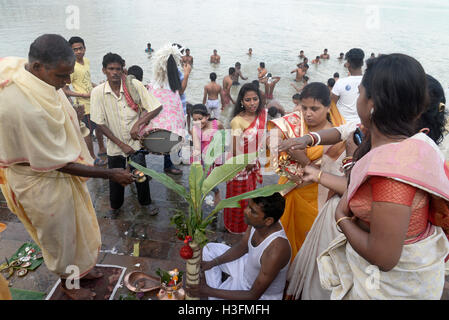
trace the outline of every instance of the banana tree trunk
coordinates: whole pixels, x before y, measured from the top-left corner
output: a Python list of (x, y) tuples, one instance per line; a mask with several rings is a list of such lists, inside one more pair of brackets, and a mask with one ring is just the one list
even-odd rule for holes
[[(193, 251), (193, 255), (191, 259), (188, 259), (186, 263), (186, 286), (190, 285), (199, 284), (200, 280), (200, 275), (201, 253), (201, 249), (199, 245), (194, 241), (189, 243), (189, 244)], [(186, 300), (199, 300), (199, 298), (188, 296), (190, 295), (186, 294)]]

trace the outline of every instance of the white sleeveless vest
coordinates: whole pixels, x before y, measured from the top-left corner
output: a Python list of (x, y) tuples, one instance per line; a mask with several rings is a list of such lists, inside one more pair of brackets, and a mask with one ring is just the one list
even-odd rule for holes
[[(270, 245), (272, 241), (279, 237), (289, 240), (288, 239), (282, 226), (282, 230), (272, 233), (256, 247), (250, 244), (256, 228), (252, 228), (248, 243), (248, 251), (247, 262), (244, 268), (244, 276), (249, 288), (251, 288), (260, 271), (261, 267), (260, 260), (262, 255), (266, 248)], [(262, 300), (282, 300), (284, 291), (289, 263), (287, 263), (280, 271), (277, 276), (259, 299)]]

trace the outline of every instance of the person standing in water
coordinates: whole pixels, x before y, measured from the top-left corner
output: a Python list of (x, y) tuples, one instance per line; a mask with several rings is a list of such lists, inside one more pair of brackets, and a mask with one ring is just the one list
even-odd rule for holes
[(235, 65), (235, 73), (231, 76), (232, 80), (233, 80), (232, 85), (240, 85), (240, 83), (238, 81), (240, 77), (243, 80), (247, 80), (248, 78), (243, 76), (241, 70), (241, 66), (240, 62), (236, 62)]
[(272, 77), (271, 73), (267, 73), (267, 78), (263, 78), (265, 79), (261, 80), (261, 83), (264, 83), (265, 87), (265, 95), (267, 104), (269, 104), (271, 100), (275, 99), (274, 98), (273, 94), (275, 86), (279, 82), (280, 78), (281, 77)]
[(216, 83), (217, 74), (213, 72), (210, 75), (210, 82), (204, 88), (203, 105), (205, 105), (209, 114), (210, 114), (211, 118), (215, 118), (218, 119), (220, 115), (220, 101), (221, 99), (222, 109), (223, 107), (223, 102), (222, 87)]
[(217, 54), (217, 50), (215, 48), (213, 51), (213, 55), (211, 55), (210, 59), (210, 63), (212, 63), (216, 64), (220, 63), (220, 61), (221, 57)]

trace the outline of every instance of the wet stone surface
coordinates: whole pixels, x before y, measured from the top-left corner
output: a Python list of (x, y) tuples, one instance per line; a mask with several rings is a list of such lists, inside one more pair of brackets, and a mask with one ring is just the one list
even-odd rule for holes
[[(126, 273), (137, 270), (156, 276), (155, 272), (157, 268), (168, 269), (176, 268), (185, 271), (185, 261), (180, 257), (179, 252), (184, 243), (175, 237), (175, 227), (170, 224), (170, 217), (174, 214), (174, 209), (187, 211), (188, 207), (187, 203), (178, 195), (154, 180), (150, 180), (150, 186), (152, 202), (148, 208), (144, 208), (138, 203), (135, 185), (125, 187), (125, 198), (124, 203), (118, 214), (111, 216), (109, 212), (109, 184), (107, 180), (99, 179), (90, 179), (87, 184), (97, 216), (101, 232), (102, 244), (97, 264), (105, 264), (118, 265), (127, 268)], [(0, 192), (0, 221), (7, 224), (7, 228), (0, 236), (0, 257), (10, 257), (25, 241), (32, 241), (20, 220), (8, 210), (5, 200)], [(49, 271), (44, 264), (24, 277), (13, 275), (9, 280), (11, 287), (49, 293), (59, 277)], [(238, 241), (240, 235), (234, 235), (224, 232), (222, 213), (218, 213), (218, 222), (210, 226), (208, 236), (210, 241), (225, 242), (230, 245)], [(147, 166), (159, 172), (163, 172), (163, 156), (148, 155), (147, 160)], [(189, 165), (176, 165), (183, 171), (182, 175), (177, 176), (169, 175), (177, 182), (188, 188)], [(114, 299), (129, 292), (124, 286), (117, 291)], [(226, 187), (223, 183), (219, 188), (221, 192), (221, 198), (225, 197)], [(155, 208), (160, 212), (155, 216), (149, 216), (148, 211)], [(204, 204), (204, 215), (209, 214), (213, 208)], [(132, 256), (136, 243), (139, 249), (139, 257)], [(154, 292), (148, 296), (155, 298)]]
[[(150, 183), (152, 202), (149, 209), (158, 208), (159, 214), (155, 216), (151, 216), (147, 213), (147, 209), (141, 207), (137, 200), (136, 190), (134, 184), (125, 188), (125, 200), (123, 206), (118, 214), (114, 216), (109, 215), (109, 185), (107, 180), (97, 179), (90, 179), (87, 184), (95, 209), (101, 231), (102, 243), (97, 264), (108, 265), (118, 265), (126, 268), (126, 273), (138, 270), (154, 277), (158, 268), (167, 270), (175, 268), (185, 271), (185, 261), (180, 257), (179, 252), (184, 243), (176, 238), (174, 226), (170, 224), (170, 218), (173, 213), (173, 209), (187, 210), (187, 205), (182, 198), (153, 179)], [(3, 262), (4, 257), (10, 257), (24, 242), (32, 241), (19, 219), (8, 210), (2, 194), (0, 192), (0, 221), (7, 224), (7, 228), (0, 236), (0, 258)], [(14, 274), (9, 280), (10, 286), (15, 288), (49, 293), (59, 277), (47, 270), (45, 263), (22, 278)], [(217, 223), (209, 226), (208, 241), (221, 242), (231, 245), (240, 239), (240, 235), (234, 235), (224, 231), (222, 213), (219, 213)], [(163, 157), (150, 155), (147, 159), (147, 166), (159, 172), (163, 172)], [(184, 173), (179, 176), (171, 176), (176, 182), (181, 182), (184, 187), (188, 187), (189, 165), (177, 165)], [(114, 298), (119, 299), (120, 295), (126, 295), (131, 292), (124, 286), (117, 290)], [(277, 182), (277, 176), (264, 176), (264, 185), (272, 184)], [(157, 290), (146, 294), (144, 299), (156, 299)], [(226, 186), (223, 184), (219, 186), (222, 198), (225, 198)], [(136, 243), (139, 248), (139, 257), (132, 256)], [(442, 299), (449, 300), (449, 287), (443, 293)], [(204, 215), (211, 213), (212, 207), (204, 205)]]

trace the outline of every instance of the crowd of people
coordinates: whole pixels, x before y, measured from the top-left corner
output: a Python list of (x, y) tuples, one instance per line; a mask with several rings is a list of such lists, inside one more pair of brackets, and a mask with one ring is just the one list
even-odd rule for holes
[[(297, 92), (292, 97), (293, 111), (288, 113), (275, 97), (275, 86), (282, 79), (268, 71), (264, 62), (260, 62), (256, 79), (250, 80), (241, 73), (241, 63), (236, 62), (219, 85), (216, 73), (211, 72), (202, 97), (187, 97), (186, 91), (194, 60), (188, 49), (175, 42), (154, 50), (149, 42), (145, 51), (151, 55), (152, 73), (150, 83), (143, 83), (143, 69), (139, 66), (126, 67), (124, 58), (114, 53), (104, 54), (101, 68), (107, 80), (99, 84), (92, 83), (84, 40), (76, 35), (68, 40), (59, 35), (47, 34), (39, 37), (31, 44), (28, 59), (7, 57), (0, 60), (0, 186), (9, 208), (22, 222), (32, 238), (41, 247), (46, 266), (63, 280), (68, 276), (67, 265), (78, 265), (81, 277), (96, 278), (104, 276), (95, 267), (101, 243), (100, 230), (86, 184), (87, 177), (109, 179), (110, 215), (117, 215), (124, 202), (124, 187), (136, 182), (138, 201), (150, 216), (159, 213), (152, 203), (149, 179), (138, 184), (128, 164), (129, 159), (145, 167), (148, 152), (141, 141), (153, 130), (163, 129), (192, 142), (193, 150), (189, 163), (203, 156), (216, 132), (227, 128), (229, 135), (228, 156), (216, 160), (216, 167), (228, 158), (263, 150), (270, 161), (264, 166), (281, 175), (278, 184), (294, 183), (293, 187), (269, 196), (240, 201), (240, 208), (223, 209), (224, 226), (228, 232), (242, 235), (234, 247), (212, 243), (204, 246), (202, 268), (204, 275), (199, 285), (187, 288), (189, 295), (221, 299), (440, 299), (445, 283), (445, 262), (449, 256), (449, 166), (447, 148), (446, 100), (442, 86), (434, 77), (427, 75), (418, 60), (403, 54), (372, 55), (366, 61), (363, 49), (353, 48), (336, 58), (344, 61), (349, 75), (341, 78), (337, 72), (325, 82), (309, 82), (307, 56), (300, 50), (293, 86)], [(253, 190), (263, 182), (263, 163), (258, 158), (226, 183), (225, 199)], [(71, 289), (61, 280), (63, 291), (72, 299), (92, 299), (94, 294), (86, 288)], [(164, 154), (164, 173), (178, 175), (183, 172), (174, 165), (170, 155)], [(325, 50), (310, 63), (319, 64), (331, 55)], [(215, 48), (210, 58), (211, 65), (221, 63)], [(231, 95), (231, 86), (240, 86), (237, 98)], [(217, 188), (213, 190), (216, 205), (222, 196)], [(94, 140), (98, 142), (98, 154), (94, 152)], [(1, 294), (5, 282), (0, 278)]]

